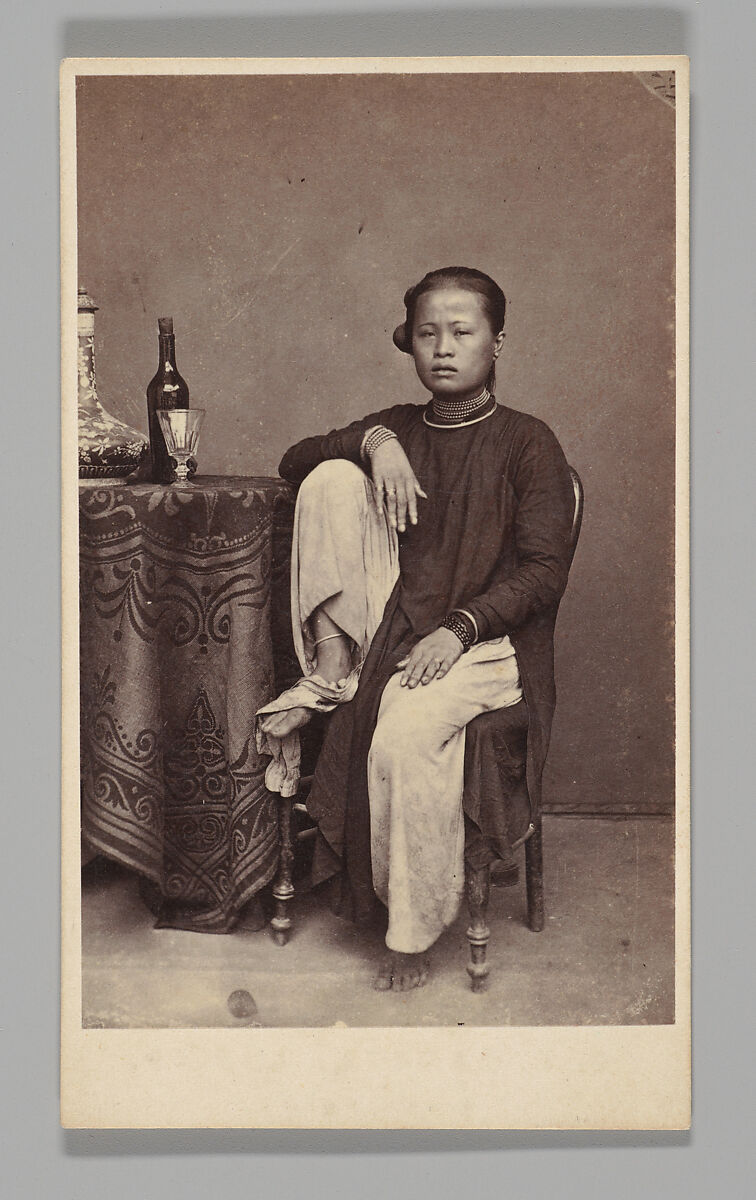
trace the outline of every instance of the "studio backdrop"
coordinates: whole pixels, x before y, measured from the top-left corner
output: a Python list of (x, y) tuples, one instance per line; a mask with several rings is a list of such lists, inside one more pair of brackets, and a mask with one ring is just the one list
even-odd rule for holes
[(207, 408), (199, 472), (270, 476), (290, 443), (395, 403), (426, 401), (410, 359), (393, 349), (390, 332), (403, 316), (403, 291), (431, 268), (458, 264), (480, 268), (501, 283), (509, 301), (505, 346), (498, 367), (497, 399), (546, 420), (584, 482), (586, 502), (582, 535), (557, 628), (557, 711), (543, 798), (546, 810), (610, 813), (674, 812), (674, 502), (675, 406), (674, 318), (675, 108), (670, 80), (620, 72), (581, 74), (85, 77), (77, 79), (79, 279), (96, 301), (97, 390), (108, 411), (146, 431), (145, 387), (157, 367), (157, 316), (174, 316), (179, 367), (189, 385), (193, 405)]

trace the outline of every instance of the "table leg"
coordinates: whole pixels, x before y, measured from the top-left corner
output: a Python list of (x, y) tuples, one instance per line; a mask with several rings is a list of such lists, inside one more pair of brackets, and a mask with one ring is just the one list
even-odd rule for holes
[(275, 942), (280, 946), (286, 945), (292, 923), (289, 913), (289, 906), (295, 891), (292, 881), (292, 868), (294, 856), (291, 827), (292, 811), (292, 798), (279, 797), (278, 804), (279, 839), (279, 867), (272, 893), (275, 900), (275, 914), (271, 922)]

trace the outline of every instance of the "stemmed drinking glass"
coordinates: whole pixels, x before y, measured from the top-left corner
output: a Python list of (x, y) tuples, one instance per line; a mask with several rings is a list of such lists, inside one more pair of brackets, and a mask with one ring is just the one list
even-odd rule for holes
[(178, 408), (176, 409), (158, 409), (158, 416), (168, 452), (177, 461), (176, 482), (184, 484), (189, 483), (187, 462), (189, 458), (195, 457), (200, 433), (206, 409)]

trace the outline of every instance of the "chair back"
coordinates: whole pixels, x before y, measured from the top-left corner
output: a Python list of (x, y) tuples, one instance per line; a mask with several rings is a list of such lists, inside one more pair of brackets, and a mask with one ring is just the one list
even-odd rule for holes
[(583, 515), (584, 499), (584, 491), (582, 482), (577, 472), (573, 467), (569, 465), (574, 494), (574, 511), (570, 539), (570, 566), (574, 557), (580, 533)]

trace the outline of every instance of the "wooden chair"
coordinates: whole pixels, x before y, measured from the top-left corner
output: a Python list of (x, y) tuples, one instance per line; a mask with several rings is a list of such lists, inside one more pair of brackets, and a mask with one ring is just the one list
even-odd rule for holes
[[(492, 875), (489, 866), (476, 870), (465, 864), (465, 888), (470, 920), (467, 935), (470, 948), (470, 960), (467, 967), (473, 992), (485, 991), (489, 969), (487, 949), (491, 933), (486, 921)], [(542, 820), (540, 811), (534, 814), (525, 837), (525, 867), (528, 925), (532, 932), (542, 932), (545, 923), (542, 842)], [(570, 466), (575, 503), (571, 533), (570, 565), (574, 557), (582, 523), (584, 496), (582, 483), (577, 472)], [(511, 726), (517, 727), (522, 719), (527, 720), (527, 709), (523, 700), (511, 710), (501, 710), (501, 719), (507, 720)], [(476, 721), (499, 717), (498, 713), (478, 717)]]
[[(282, 946), (287, 943), (291, 927), (290, 904), (295, 892), (292, 876), (295, 841), (301, 841), (316, 835), (316, 826), (304, 828), (294, 835), (292, 831), (292, 818), (294, 813), (307, 818), (305, 799), (313, 776), (303, 774), (297, 798), (279, 798), (279, 868), (272, 891), (275, 902), (275, 914), (271, 922), (274, 940)], [(470, 961), (467, 967), (473, 992), (479, 992), (485, 989), (489, 968), (486, 952), (491, 933), (486, 921), (491, 882), (490, 867), (474, 870), (465, 865), (465, 889), (470, 918), (467, 936), (470, 947)], [(534, 814), (525, 839), (526, 885), (529, 929), (539, 933), (544, 927), (544, 903), (541, 812)], [(577, 472), (570, 468), (575, 500), (575, 506), (571, 534), (570, 563), (574, 555), (580, 531), (583, 511), (583, 487)], [(527, 724), (527, 707), (522, 700), (518, 705), (502, 710), (500, 720), (520, 733)], [(500, 715), (496, 713), (477, 717), (476, 722)]]

